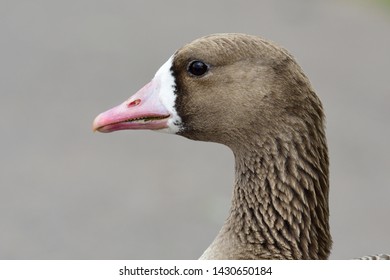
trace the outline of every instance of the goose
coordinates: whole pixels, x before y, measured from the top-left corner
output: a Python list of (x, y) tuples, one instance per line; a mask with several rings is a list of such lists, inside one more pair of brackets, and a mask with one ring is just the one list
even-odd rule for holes
[[(211, 244), (199, 259), (328, 259), (332, 245), (329, 223), (329, 158), (324, 123), (324, 111), (321, 102), (303, 71), (289, 52), (276, 44), (257, 36), (233, 33), (212, 34), (198, 39), (177, 50), (161, 67), (150, 82), (123, 103), (97, 116), (93, 123), (93, 130), (106, 133), (121, 130), (146, 129), (180, 135), (193, 140), (216, 142), (227, 146), (232, 150), (235, 160), (235, 177), (230, 211), (221, 229)], [(388, 254), (363, 257), (367, 259), (387, 259)]]

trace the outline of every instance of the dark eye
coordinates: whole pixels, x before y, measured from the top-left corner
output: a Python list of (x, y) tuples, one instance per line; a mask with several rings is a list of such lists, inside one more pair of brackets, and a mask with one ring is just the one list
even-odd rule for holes
[(189, 64), (188, 68), (188, 72), (195, 76), (201, 76), (205, 74), (208, 70), (208, 65), (201, 61), (193, 61)]

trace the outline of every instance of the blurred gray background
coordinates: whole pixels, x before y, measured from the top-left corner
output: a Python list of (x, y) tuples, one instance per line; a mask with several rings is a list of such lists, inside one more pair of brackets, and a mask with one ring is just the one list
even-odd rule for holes
[(292, 52), (311, 80), (326, 109), (328, 138), (331, 158), (331, 224), (334, 241), (332, 259), (347, 259), (375, 253), (390, 253), (389, 199), (390, 195), (390, 74), (390, 7), (383, 1), (315, 1), (311, 0), (193, 1), (113, 1), (67, 0), (8, 1), (0, 0), (0, 129), (0, 259), (197, 259), (216, 235), (228, 212), (233, 181), (233, 156), (229, 149), (221, 145), (191, 141), (181, 137), (145, 131), (128, 131), (109, 134), (92, 133), (91, 124), (97, 114), (122, 102), (151, 79), (156, 71), (176, 49), (198, 37), (215, 32), (241, 32), (260, 35), (277, 42)]

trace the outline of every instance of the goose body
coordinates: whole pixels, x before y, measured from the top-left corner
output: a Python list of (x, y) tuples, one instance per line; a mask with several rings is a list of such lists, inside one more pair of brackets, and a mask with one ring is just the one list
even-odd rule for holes
[(329, 227), (328, 195), (329, 191), (328, 154), (324, 123), (324, 112), (320, 101), (302, 70), (291, 55), (284, 49), (260, 37), (241, 34), (216, 34), (200, 38), (177, 50), (157, 72), (152, 81), (120, 105), (97, 116), (93, 125), (94, 131), (109, 132), (126, 129), (151, 129), (180, 135), (193, 140), (208, 141), (224, 144), (233, 151), (235, 159), (235, 178), (230, 212), (220, 232), (202, 255), (200, 259), (328, 259), (332, 243)]

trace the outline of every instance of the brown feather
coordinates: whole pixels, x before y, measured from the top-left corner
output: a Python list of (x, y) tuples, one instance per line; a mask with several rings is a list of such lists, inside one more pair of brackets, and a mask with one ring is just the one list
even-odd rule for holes
[[(230, 213), (221, 231), (202, 257), (218, 259), (324, 259), (328, 258), (332, 244), (329, 226), (328, 194), (329, 190), (328, 167), (328, 154), (325, 134), (323, 108), (309, 81), (291, 55), (285, 50), (268, 41), (255, 36), (239, 34), (218, 34), (201, 38), (185, 46), (176, 52), (172, 68), (176, 81), (176, 109), (182, 119), (183, 125), (179, 134), (191, 139), (216, 142), (230, 146), (235, 156), (235, 182)], [(204, 77), (194, 77), (187, 74), (187, 64), (194, 60), (200, 60), (210, 65), (210, 70)]]

